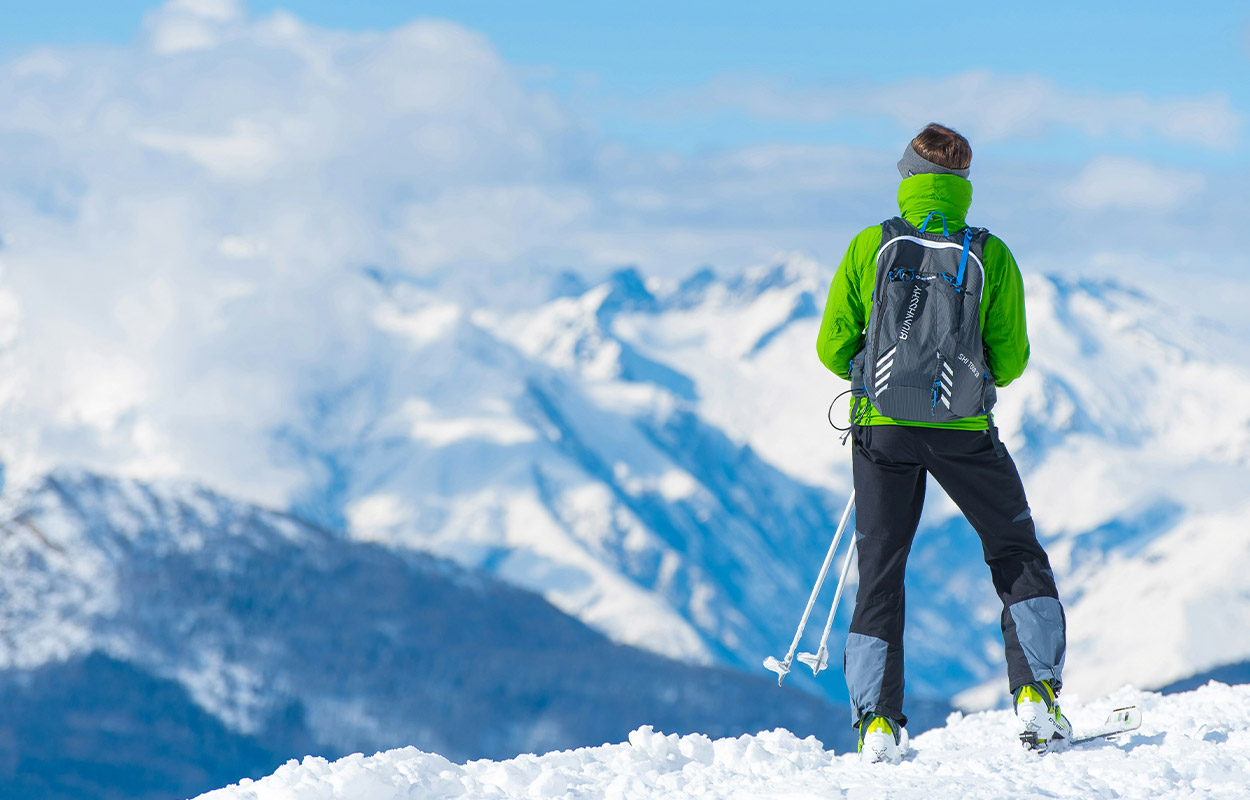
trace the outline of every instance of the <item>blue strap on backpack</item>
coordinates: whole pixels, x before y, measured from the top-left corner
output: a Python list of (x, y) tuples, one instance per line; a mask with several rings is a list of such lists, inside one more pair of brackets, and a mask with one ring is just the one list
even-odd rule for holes
[(969, 228), (965, 228), (963, 243), (963, 247), (956, 277), (956, 287), (962, 290), (964, 286), (964, 281), (966, 266), (968, 261), (972, 238), (971, 232)]
[(930, 211), (918, 229), (922, 232), (926, 231), (928, 223), (934, 215), (940, 216), (942, 223), (943, 236), (949, 236), (946, 219), (944, 213), (937, 211)]

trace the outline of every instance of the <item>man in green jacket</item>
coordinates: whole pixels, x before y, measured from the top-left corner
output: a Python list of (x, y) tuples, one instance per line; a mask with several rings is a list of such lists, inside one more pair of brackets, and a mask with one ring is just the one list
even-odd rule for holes
[[(1002, 623), (1010, 688), (1014, 696), (1022, 740), (1039, 749), (1062, 749), (1072, 733), (1057, 704), (1066, 645), (1065, 620), (1049, 561), (1037, 538), (1020, 476), (986, 412), (943, 422), (888, 418), (865, 398), (856, 403), (852, 421), (853, 464), (856, 499), (856, 537), (860, 582), (843, 661), (862, 758), (898, 762), (907, 751), (903, 692), (904, 571), (921, 514), (927, 477), (930, 473), (962, 511), (980, 537), (991, 576), (1004, 607)], [(926, 232), (955, 234), (964, 229), (973, 191), (968, 178), (972, 152), (966, 138), (946, 127), (930, 123), (909, 144), (898, 166), (902, 179), (897, 193), (901, 219), (917, 228), (930, 219)], [(863, 350), (873, 306), (883, 225), (867, 228), (853, 239), (831, 283), (817, 342), (819, 359), (835, 374), (851, 380), (852, 361)], [(1022, 278), (1010, 250), (998, 239), (989, 235), (981, 250), (980, 328), (986, 366), (996, 386), (1003, 387), (1022, 374), (1029, 357)]]

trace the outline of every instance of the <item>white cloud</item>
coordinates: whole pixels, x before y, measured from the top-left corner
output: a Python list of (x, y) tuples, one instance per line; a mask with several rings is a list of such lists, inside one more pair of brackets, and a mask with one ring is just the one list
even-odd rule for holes
[(269, 171), (281, 158), (280, 138), (247, 119), (238, 119), (230, 127), (230, 132), (219, 136), (183, 135), (157, 131), (136, 133), (136, 142), (158, 150), (184, 155), (218, 177), (240, 180), (258, 180), (267, 177)]
[(125, 357), (90, 351), (71, 351), (64, 354), (67, 369), (65, 374), (67, 385), (63, 394), (64, 401), (56, 411), (58, 422), (70, 426), (84, 425), (105, 433), (112, 433), (118, 426), (124, 416), (141, 406), (147, 395), (147, 370)]
[(424, 302), (416, 309), (402, 309), (391, 303), (383, 303), (375, 309), (372, 320), (381, 329), (404, 337), (417, 348), (435, 342), (449, 332), (464, 316), (462, 309), (456, 303)]
[(56, 53), (46, 50), (37, 50), (19, 59), (13, 66), (13, 72), (16, 77), (25, 79), (34, 78), (49, 78), (53, 80), (57, 80), (66, 76), (70, 69), (68, 62)]
[(227, 22), (239, 19), (243, 16), (241, 4), (236, 0), (172, 0), (167, 5), (168, 9), (180, 11), (187, 14), (209, 20), (220, 22)]
[(866, 84), (850, 87), (796, 87), (751, 79), (721, 79), (693, 93), (677, 95), (650, 106), (672, 113), (733, 108), (759, 117), (814, 122), (884, 116), (909, 131), (931, 120), (947, 121), (980, 141), (1037, 140), (1055, 129), (1075, 130), (1097, 139), (1150, 136), (1220, 150), (1230, 150), (1240, 143), (1245, 120), (1226, 95), (1217, 93), (1177, 97), (1150, 97), (1141, 93), (1111, 93), (1068, 89), (1044, 77), (1000, 75), (983, 70), (975, 70), (948, 77), (909, 79), (890, 84)]
[[(609, 193), (593, 189), (595, 147), (551, 100), (527, 88), (483, 37), (451, 23), (422, 20), (385, 32), (350, 33), (318, 29), (285, 14), (251, 20), (237, 3), (179, 0), (154, 11), (146, 21), (147, 39), (122, 50), (51, 48), (0, 66), (0, 164), (0, 251), (6, 266), (0, 282), (0, 454), (10, 489), (54, 464), (67, 462), (148, 477), (181, 472), (265, 503), (282, 506), (308, 482), (307, 466), (283, 455), (293, 420), (383, 361), (408, 338), (446, 329), (460, 315), (453, 305), (402, 317), (379, 305), (377, 287), (362, 274), (370, 266), (408, 275), (460, 268), (466, 274), (526, 263), (534, 252), (563, 253), (561, 267), (581, 265)], [(419, 431), (423, 438), (485, 434), (510, 439), (533, 434), (499, 427), (490, 415)], [(591, 181), (569, 179), (578, 163)]]
[(244, 16), (242, 6), (235, 0), (171, 0), (164, 5), (146, 15), (145, 24), (152, 48), (158, 53), (168, 55), (212, 48), (220, 43), (228, 25), (241, 20)]
[(268, 245), (264, 240), (235, 235), (228, 235), (221, 238), (218, 243), (218, 251), (227, 258), (238, 260), (248, 260), (263, 257), (269, 253)]
[(20, 300), (15, 293), (5, 287), (0, 287), (0, 352), (7, 350), (16, 343), (20, 335), (22, 324), (22, 309)]
[(1070, 182), (1060, 188), (1061, 198), (1079, 208), (1090, 210), (1115, 209), (1141, 209), (1155, 211), (1166, 211), (1178, 208), (1204, 189), (1207, 182), (1200, 173), (1161, 167), (1130, 158), (1107, 156), (1094, 159)]

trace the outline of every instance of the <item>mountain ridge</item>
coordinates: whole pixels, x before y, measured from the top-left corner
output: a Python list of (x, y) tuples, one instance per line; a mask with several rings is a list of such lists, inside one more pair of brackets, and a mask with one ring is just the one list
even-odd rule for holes
[[(88, 784), (107, 797), (157, 796), (181, 785), (205, 792), (214, 783), (274, 769), (282, 760), (315, 752), (333, 756), (415, 744), (460, 758), (507, 757), (530, 750), (574, 747), (626, 734), (635, 725), (658, 721), (671, 729), (742, 733), (783, 723), (837, 742), (850, 738), (843, 710), (767, 679), (709, 666), (691, 666), (612, 642), (532, 594), (431, 555), (352, 541), (279, 512), (257, 508), (180, 481), (151, 484), (68, 470), (53, 474), (21, 503), (0, 546), (0, 601), (5, 609), (0, 694), (16, 698), (0, 728), (0, 787), (40, 787), (41, 797), (72, 796)], [(936, 724), (947, 708), (922, 703), (918, 718)], [(55, 741), (66, 743), (58, 762)]]
[[(559, 455), (561, 480), (547, 480), (541, 494), (550, 509), (574, 486), (661, 537), (633, 537), (671, 561), (716, 598), (744, 598), (733, 568), (715, 563), (705, 566), (662, 531), (687, 508), (708, 541), (742, 540), (735, 526), (745, 519), (756, 528), (745, 540), (803, 541), (802, 549), (781, 554), (761, 579), (779, 581), (766, 603), (778, 609), (762, 638), (747, 639), (701, 620), (680, 594), (659, 596), (704, 643), (700, 648), (664, 651), (687, 660), (715, 656), (749, 670), (789, 639), (850, 484), (849, 459), (823, 418), (843, 413), (827, 404), (845, 385), (822, 368), (813, 355), (818, 306), (828, 270), (805, 258), (726, 276), (704, 268), (682, 281), (645, 280), (636, 270), (620, 270), (598, 284), (564, 285), (550, 300), (529, 306), (485, 308), (472, 317), (534, 372), (541, 413), (527, 419), (539, 442), (545, 437)], [(1225, 359), (1228, 344), (1218, 329), (1182, 315), (1131, 284), (1026, 275), (1033, 360), (1024, 377), (1002, 391), (995, 420), (1022, 470), (1041, 535), (1062, 575), (1061, 588), (1075, 609), (1089, 595), (1108, 559), (1144, 554), (1151, 542), (1174, 540), (1184, 519), (1237, 505), (1239, 493), (1219, 490), (1245, 479), (1250, 459), (1250, 413), (1233, 399), (1250, 389), (1250, 374)], [(942, 696), (980, 686), (987, 697), (999, 662), (996, 600), (983, 577), (977, 539), (936, 486), (917, 544), (917, 563), (907, 587), (926, 601), (912, 606), (924, 621), (907, 646), (915, 664), (907, 680), (926, 695)], [(1077, 625), (1076, 639), (1103, 668), (1075, 667), (1073, 685), (1105, 693), (1127, 680), (1166, 682), (1183, 674), (1153, 672), (1097, 647), (1096, 631)], [(535, 523), (569, 551), (582, 550), (646, 590), (647, 578), (619, 557), (594, 550), (598, 534), (555, 513)], [(556, 602), (625, 642), (645, 639), (577, 599)], [(454, 558), (463, 544), (431, 532), (414, 537), (394, 532), (387, 541), (436, 550)], [(771, 517), (768, 503), (814, 491), (819, 499), (806, 514), (787, 499)], [(736, 470), (755, 459), (774, 471), (768, 479)], [(1201, 400), (1182, 390), (1199, 373), (1205, 392)], [(723, 442), (707, 455), (695, 456), (698, 440)], [(1175, 653), (1186, 647), (1180, 627), (1169, 632)], [(924, 553), (929, 535), (945, 543), (927, 558)], [(759, 491), (745, 504), (736, 501), (745, 486)], [(970, 619), (965, 629), (942, 623), (951, 617)], [(414, 479), (397, 476), (391, 486), (420, 486)], [(659, 518), (649, 511), (648, 495), (664, 509)], [(532, 574), (521, 585), (545, 591)], [(840, 689), (817, 683), (816, 690), (833, 694)], [(510, 546), (528, 547), (523, 534)], [(1203, 425), (1191, 424), (1200, 407)]]

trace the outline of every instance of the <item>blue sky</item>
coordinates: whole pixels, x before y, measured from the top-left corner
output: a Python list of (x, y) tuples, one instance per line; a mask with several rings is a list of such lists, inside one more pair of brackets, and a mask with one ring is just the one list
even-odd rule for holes
[[(691, 101), (703, 86), (748, 83), (784, 95), (811, 96), (814, 110), (824, 89), (847, 86), (875, 87), (915, 78), (942, 78), (981, 69), (1000, 76), (1043, 78), (1064, 91), (1169, 98), (1220, 95), (1244, 114), (1250, 102), (1250, 6), (1229, 0), (1191, 4), (1145, 2), (1132, 5), (1063, 1), (1037, 6), (991, 2), (961, 3), (954, 14), (933, 14), (933, 3), (893, 2), (886, 11), (874, 5), (819, 2), (636, 2), (616, 4), (545, 0), (536, 3), (428, 1), (250, 0), (246, 7), (258, 17), (281, 8), (322, 27), (355, 31), (389, 29), (415, 18), (450, 19), (486, 36), (504, 59), (517, 66), (532, 85), (544, 87), (606, 135), (639, 147), (701, 153), (763, 142), (818, 143), (831, 140), (866, 147), (895, 128), (870, 118), (800, 119), (798, 114), (765, 114), (752, 110)], [(127, 44), (137, 37), (144, 15), (161, 5), (147, 0), (45, 0), (39, 3), (3, 1), (5, 25), (0, 26), (0, 53), (14, 54), (39, 45)], [(1183, 166), (1247, 163), (1245, 146), (1218, 148), (1163, 146), (1152, 136), (1119, 142), (1118, 152)], [(1088, 155), (1094, 148), (1069, 130), (1030, 141), (991, 142), (1002, 154), (1064, 159)]]

